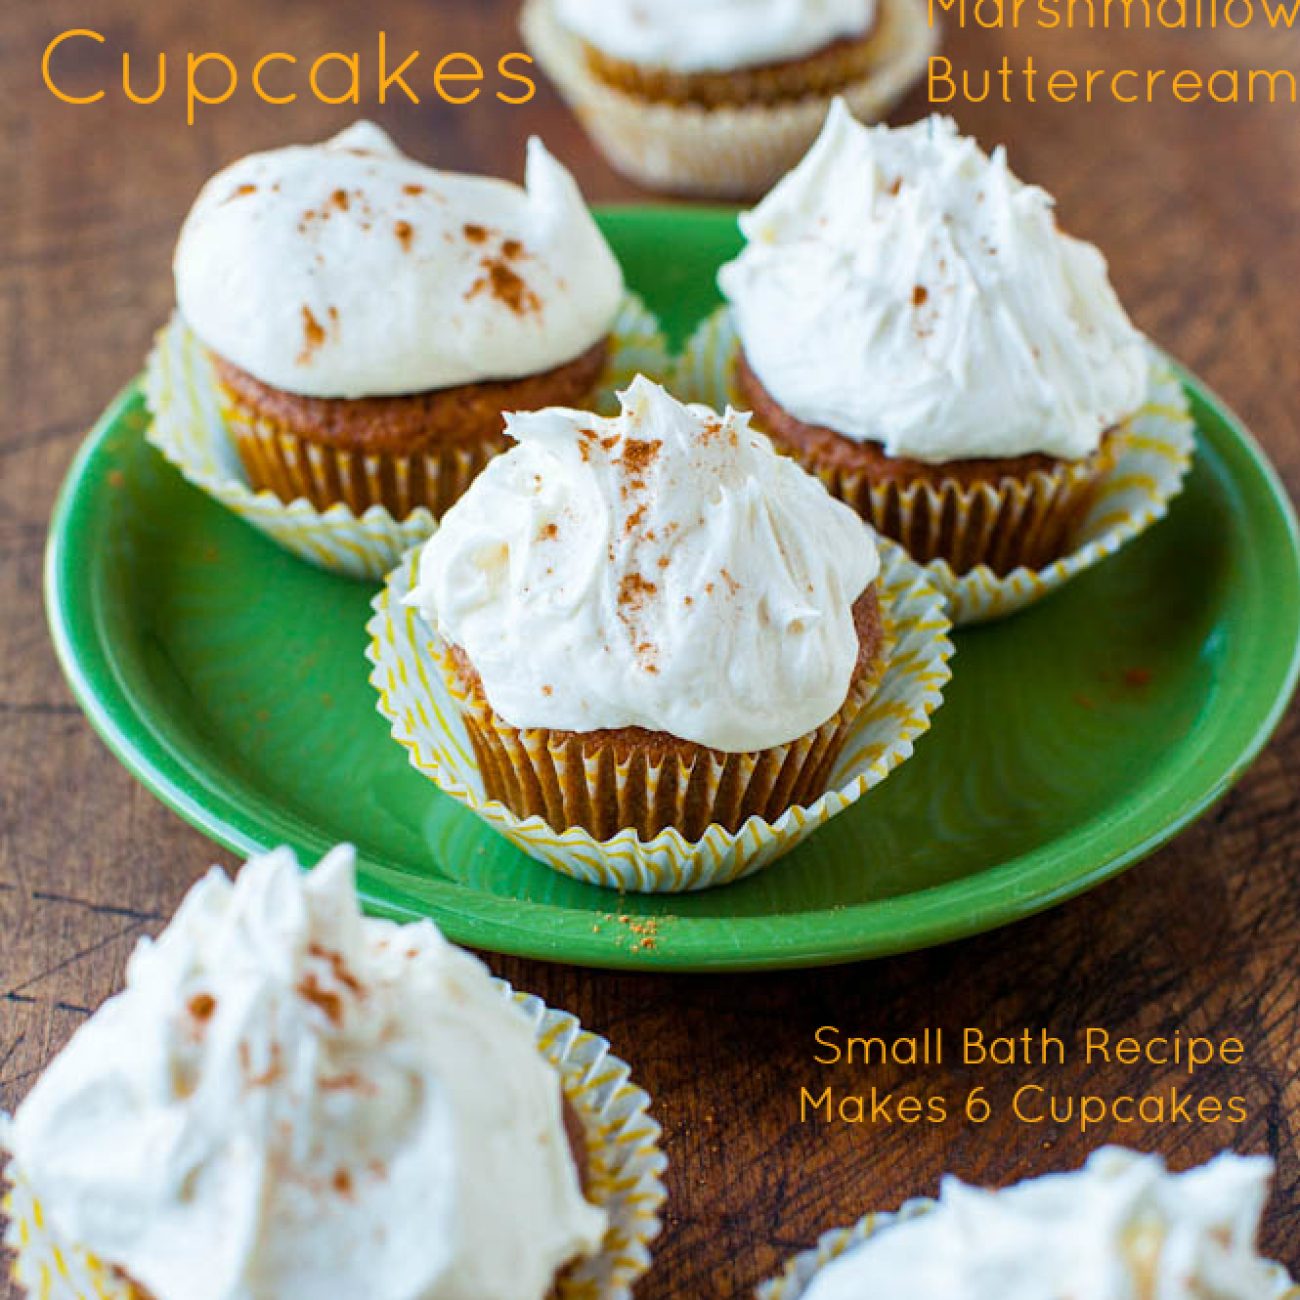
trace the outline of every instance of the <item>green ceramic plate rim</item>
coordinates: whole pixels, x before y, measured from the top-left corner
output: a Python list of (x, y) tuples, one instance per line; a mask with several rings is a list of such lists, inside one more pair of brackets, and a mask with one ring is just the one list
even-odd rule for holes
[[(673, 944), (632, 953), (594, 935), (553, 935), (508, 919), (512, 900), (492, 898), (493, 918), (470, 914), (455, 905), (467, 887), (447, 882), (448, 905), (432, 909), (449, 936), (462, 943), (513, 955), (599, 967), (650, 970), (745, 970), (832, 964), (912, 950), (973, 935), (1045, 910), (1120, 873), (1172, 838), (1222, 797), (1256, 757), (1282, 718), (1300, 675), (1300, 527), (1285, 489), (1261, 448), (1232, 412), (1181, 366), (1178, 372), (1191, 397), (1202, 439), (1210, 436), (1243, 500), (1256, 596), (1266, 590), (1268, 617), (1248, 625), (1212, 707), (1219, 722), (1211, 747), (1180, 752), (1174, 780), (1153, 793), (1148, 787), (1025, 855), (967, 877), (902, 896), (849, 907), (799, 913), (792, 928), (769, 916), (730, 922), (752, 928), (752, 942), (718, 949), (707, 942), (719, 919), (681, 917), (673, 926)], [(138, 378), (123, 390), (97, 421), (68, 469), (52, 514), (45, 561), (45, 601), (52, 639), (71, 688), (95, 730), (125, 767), (165, 804), (196, 828), (236, 854), (255, 851), (268, 844), (257, 817), (223, 791), (204, 790), (189, 761), (139, 717), (115, 676), (111, 650), (97, 628), (88, 585), (92, 569), (75, 561), (93, 512), (103, 507), (107, 459), (99, 454), (140, 387)], [(403, 890), (370, 875), (364, 858), (358, 865), (363, 896), (371, 911), (403, 919), (429, 913)], [(699, 947), (684, 942), (691, 926), (705, 931)], [(624, 207), (609, 210), (617, 218), (648, 210)]]

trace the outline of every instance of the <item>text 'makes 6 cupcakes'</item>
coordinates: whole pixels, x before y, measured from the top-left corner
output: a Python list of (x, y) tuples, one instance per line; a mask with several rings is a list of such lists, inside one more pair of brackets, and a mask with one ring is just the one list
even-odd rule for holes
[(417, 583), (409, 598), (438, 636), (442, 663), (459, 698), (488, 795), (522, 818), (537, 814), (555, 830), (578, 825), (601, 840), (631, 827), (646, 841), (670, 825), (691, 841), (715, 823), (733, 831), (753, 815), (770, 819), (821, 794), (836, 758), (885, 669), (884, 626), (875, 584), (881, 565), (868, 527), (735, 413), (684, 405), (643, 377), (622, 394), (622, 414), (604, 420), (570, 408), (512, 415), (507, 426), (518, 445), (492, 463), (445, 518), (420, 555)]
[(1126, 423), (1147, 397), (1151, 365), (1148, 345), (1126, 315), (1108, 281), (1106, 263), (1096, 248), (1059, 230), (1050, 196), (1012, 176), (1002, 148), (987, 156), (948, 119), (935, 117), (901, 129), (863, 127), (837, 102), (808, 156), (741, 223), (748, 245), (718, 276), (741, 343), (734, 380), (757, 425), (885, 534), (902, 542), (919, 562), (944, 558), (958, 574), (986, 564), (996, 573), (1045, 566), (1069, 548), (1071, 531), (1117, 456)]
[(303, 497), (322, 510), (340, 501), (358, 515), (378, 503), (400, 520), (421, 504), (438, 514), (454, 501), (490, 457), (505, 447), (503, 411), (587, 402), (602, 373), (623, 290), (622, 274), (569, 173), (535, 139), (529, 143), (526, 189), (498, 179), (434, 170), (403, 156), (380, 129), (362, 121), (322, 145), (289, 147), (242, 158), (208, 181), (184, 224), (174, 262), (179, 314), (211, 355), (228, 425), (253, 489), (269, 489), (287, 503)]

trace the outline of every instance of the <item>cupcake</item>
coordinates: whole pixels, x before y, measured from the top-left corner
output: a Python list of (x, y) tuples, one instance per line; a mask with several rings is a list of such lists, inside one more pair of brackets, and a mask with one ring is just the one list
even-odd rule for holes
[(897, 1216), (873, 1216), (850, 1232), (828, 1236), (821, 1249), (795, 1260), (780, 1278), (760, 1289), (761, 1300), (857, 1300), (906, 1296), (911, 1300), (949, 1300), (953, 1297), (1036, 1300), (1129, 1300), (1134, 1297), (1158, 1297), (1162, 1300), (1266, 1300), (1296, 1293), (1282, 1268), (1259, 1257), (1255, 1242), (1272, 1168), (1270, 1160), (1223, 1154), (1203, 1167), (1170, 1175), (1159, 1158), (1108, 1148), (1094, 1154), (1081, 1171), (1033, 1179), (996, 1193), (972, 1188), (946, 1178), (938, 1203), (913, 1202)]
[(606, 84), (650, 103), (691, 104), (706, 107), (771, 104), (816, 94), (834, 94), (870, 72), (879, 42), (880, 13), (877, 0), (796, 0), (664, 0), (650, 7), (641, 0), (554, 0), (558, 21), (581, 42), (583, 55), (591, 74)]
[(739, 198), (759, 195), (792, 165), (814, 139), (831, 97), (841, 93), (864, 119), (881, 116), (921, 73), (934, 43), (924, 5), (916, 0), (655, 0), (527, 0), (521, 24), (531, 48), (614, 165), (642, 184), (684, 193)]
[(1069, 550), (1074, 531), (1124, 444), (1126, 424), (1144, 404), (1151, 377), (1150, 348), (1119, 305), (1099, 251), (1059, 230), (1049, 195), (1014, 178), (1001, 148), (989, 157), (944, 117), (897, 129), (863, 127), (837, 102), (809, 155), (740, 223), (748, 244), (718, 275), (739, 342), (733, 382), (758, 427), (884, 533), (902, 542), (917, 561), (945, 560), (958, 575), (984, 565), (997, 574), (1043, 567)]
[(226, 424), (251, 488), (268, 490), (286, 504), (303, 498), (321, 511), (341, 502), (357, 516), (378, 504), (399, 521), (421, 506), (440, 514), (505, 444), (504, 411), (591, 403), (609, 359), (611, 332), (624, 295), (621, 271), (568, 173), (535, 138), (529, 144), (526, 189), (492, 178), (437, 171), (403, 156), (378, 127), (362, 121), (321, 145), (291, 147), (245, 157), (220, 172), (203, 188), (182, 229), (174, 262), (179, 318), (209, 357)]
[(424, 547), (409, 600), (429, 626), (439, 661), (461, 708), (487, 794), (520, 818), (536, 815), (554, 830), (577, 827), (602, 840), (630, 828), (646, 841), (668, 826), (693, 840), (714, 824), (733, 831), (752, 816), (769, 820), (820, 795), (851, 728), (884, 672), (886, 627), (875, 583), (881, 566), (872, 536), (861, 520), (750, 428), (746, 415), (685, 405), (642, 377), (621, 396), (621, 414), (605, 419), (562, 408), (509, 416), (508, 431), (518, 444), (488, 467)]
[[(476, 959), (448, 944), (430, 921), (409, 925), (364, 919), (357, 908), (351, 849), (340, 847), (304, 876), (289, 849), (253, 859), (233, 882), (216, 869), (195, 886), (162, 936), (141, 942), (128, 964), (125, 987), (81, 1027), (25, 1099), (6, 1133), (18, 1278), (32, 1293), (86, 1300), (442, 1300), (542, 1300), (562, 1292), (565, 1273), (602, 1248), (611, 1217), (583, 1193), (595, 1165), (595, 1141), (562, 1090), (561, 1073), (539, 1050), (536, 1026)], [(51, 1259), (60, 1285), (47, 1292)]]

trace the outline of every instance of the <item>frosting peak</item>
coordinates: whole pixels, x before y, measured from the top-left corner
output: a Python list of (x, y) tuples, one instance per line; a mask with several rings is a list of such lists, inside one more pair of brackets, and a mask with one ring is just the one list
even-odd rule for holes
[(420, 556), (417, 586), (409, 598), (446, 640), (466, 651), (494, 711), (514, 726), (580, 731), (637, 726), (729, 752), (769, 748), (816, 729), (844, 703), (859, 649), (851, 608), (880, 567), (870, 532), (857, 516), (749, 426), (747, 415), (682, 404), (641, 376), (621, 396), (621, 414), (608, 419), (560, 407), (508, 417), (507, 429), (519, 444), (493, 461), (446, 516)]
[(1001, 147), (989, 158), (947, 118), (934, 117), (904, 128), (864, 127), (837, 100), (812, 151), (755, 209), (740, 218), (748, 247), (719, 273), (749, 363), (768, 392), (793, 416), (857, 440), (879, 442), (890, 455), (930, 462), (1043, 453), (1067, 460), (1095, 452), (1105, 431), (1138, 409), (1145, 396), (1149, 369), (1146, 347), (1109, 285), (1105, 260), (1095, 247), (1060, 232), (1049, 195), (1013, 176)]
[(615, 58), (680, 72), (725, 71), (801, 58), (846, 37), (861, 37), (867, 33), (876, 14), (876, 0), (651, 0), (556, 0), (557, 16), (568, 29), (594, 47)]
[(341, 847), (305, 876), (287, 848), (250, 861), (234, 883), (215, 869), (194, 887), (161, 937), (140, 943), (128, 966), (125, 988), (83, 1025), (18, 1110), (10, 1137), (14, 1159), (60, 1235), (115, 1265), (158, 1300), (318, 1300), (365, 1295), (370, 1300), (543, 1300), (560, 1265), (600, 1244), (604, 1214), (583, 1199), (564, 1135), (558, 1076), (536, 1050), (532, 1030), (475, 959), (447, 943), (430, 921), (406, 926), (362, 918), (356, 903), (352, 850)]
[(265, 383), (302, 395), (345, 398), (411, 393), (540, 373), (572, 360), (608, 334), (622, 297), (622, 274), (570, 175), (535, 138), (529, 141), (525, 188), (494, 178), (439, 171), (406, 158), (378, 126), (360, 121), (323, 144), (285, 148), (244, 157), (213, 177), (202, 190), (182, 229), (174, 261), (177, 297), (182, 318), (207, 346)]
[(807, 1289), (806, 1300), (849, 1300), (906, 1295), (911, 1300), (1060, 1300), (1126, 1300), (1143, 1295), (1168, 1300), (1272, 1300), (1288, 1290), (1284, 1273), (1258, 1256), (1255, 1242), (1273, 1165), (1267, 1159), (1221, 1155), (1207, 1165), (1182, 1174), (1168, 1174), (1161, 1159), (1108, 1147), (1094, 1154), (1081, 1171), (1032, 1179), (999, 1193), (974, 1189), (948, 1177), (935, 1210), (889, 1225), (821, 1270)]

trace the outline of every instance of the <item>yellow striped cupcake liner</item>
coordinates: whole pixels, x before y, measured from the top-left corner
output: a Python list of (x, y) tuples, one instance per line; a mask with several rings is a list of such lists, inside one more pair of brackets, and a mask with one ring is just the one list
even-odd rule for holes
[[(630, 1080), (630, 1067), (613, 1054), (606, 1039), (583, 1029), (576, 1018), (498, 980), (503, 996), (512, 998), (534, 1027), (538, 1049), (560, 1074), (564, 1095), (581, 1121), (588, 1143), (587, 1197), (606, 1211), (610, 1223), (599, 1253), (566, 1267), (557, 1281), (554, 1300), (630, 1300), (633, 1285), (650, 1267), (650, 1246), (661, 1230), (660, 1211), (666, 1197), (663, 1177), (667, 1162), (660, 1146), (661, 1128), (649, 1113), (650, 1097)], [(11, 1183), (0, 1205), (9, 1222), (3, 1242), (13, 1253), (12, 1276), (33, 1300), (144, 1300), (140, 1292), (86, 1250), (61, 1240), (21, 1173), (11, 1161), (5, 1175)]]
[[(525, 0), (520, 24), (526, 45), (610, 163), (623, 174), (646, 187), (686, 195), (736, 199), (753, 199), (766, 192), (803, 157), (821, 130), (832, 96), (815, 93), (790, 102), (711, 107), (648, 102), (606, 83), (590, 71), (581, 42), (559, 23), (553, 0)], [(924, 74), (929, 58), (938, 46), (938, 27), (931, 28), (924, 0), (881, 0), (876, 59), (869, 74), (839, 89), (857, 119), (870, 122), (883, 118)]]
[[(1115, 552), (1166, 514), (1170, 502), (1182, 489), (1195, 446), (1195, 428), (1187, 398), (1169, 361), (1152, 346), (1149, 392), (1143, 406), (1121, 426), (1119, 451), (1112, 466), (1103, 475), (1092, 503), (1077, 525), (1072, 552), (1040, 569), (1017, 568), (1000, 577), (984, 564), (959, 575), (944, 559), (933, 560), (924, 566), (931, 580), (947, 597), (954, 624), (959, 627), (1006, 617), (1044, 598), (1072, 578)], [(731, 313), (724, 306), (702, 323), (688, 342), (675, 374), (675, 391), (680, 398), (722, 408), (728, 405), (746, 407), (734, 381), (734, 364), (739, 344)]]
[(378, 692), (378, 708), (417, 769), (530, 856), (564, 875), (613, 889), (642, 892), (682, 892), (726, 884), (758, 871), (798, 845), (829, 819), (852, 805), (911, 755), (915, 742), (928, 728), (951, 673), (948, 662), (953, 652), (943, 595), (897, 545), (880, 538), (881, 602), (893, 638), (880, 686), (855, 721), (826, 793), (809, 806), (793, 806), (772, 823), (753, 816), (734, 833), (714, 824), (699, 840), (689, 841), (671, 827), (644, 841), (631, 829), (600, 842), (579, 826), (557, 832), (538, 816), (520, 819), (498, 802), (487, 798), (460, 709), (437, 661), (435, 635), (417, 611), (401, 603), (416, 581), (418, 550), (407, 555), (374, 601), (374, 614), (368, 625), (371, 682)]
[(800, 1253), (788, 1261), (779, 1275), (759, 1286), (755, 1293), (756, 1300), (797, 1300), (802, 1297), (814, 1276), (829, 1263), (849, 1250), (891, 1226), (930, 1212), (937, 1203), (929, 1198), (918, 1198), (904, 1204), (898, 1212), (869, 1213), (851, 1227), (831, 1230), (821, 1236), (815, 1247)]
[[(836, 1258), (892, 1226), (921, 1216), (933, 1210), (937, 1203), (929, 1198), (918, 1198), (904, 1204), (896, 1213), (869, 1213), (851, 1227), (829, 1231), (820, 1238), (816, 1246), (791, 1258), (778, 1276), (758, 1286), (754, 1300), (800, 1300), (817, 1273)], [(1273, 1291), (1259, 1300), (1300, 1300), (1300, 1289), (1280, 1265), (1271, 1267)]]
[[(409, 548), (430, 535), (436, 525), (433, 513), (422, 505), (401, 521), (377, 504), (358, 516), (341, 502), (321, 511), (304, 497), (286, 505), (272, 491), (251, 489), (224, 420), (210, 362), (202, 346), (176, 314), (157, 335), (145, 371), (145, 397), (153, 419), (146, 438), (189, 480), (291, 553), (329, 571), (375, 581), (389, 571)], [(597, 407), (604, 415), (617, 413), (616, 393), (640, 373), (662, 380), (669, 367), (668, 347), (655, 317), (636, 295), (626, 294), (612, 329), (609, 359), (598, 388)]]

